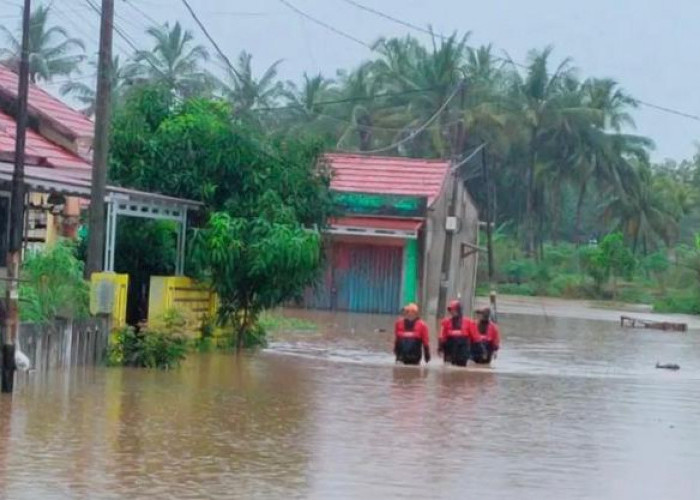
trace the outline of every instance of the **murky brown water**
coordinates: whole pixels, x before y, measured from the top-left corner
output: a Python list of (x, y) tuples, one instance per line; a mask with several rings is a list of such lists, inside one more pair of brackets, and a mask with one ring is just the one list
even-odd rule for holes
[[(695, 499), (700, 485), (700, 333), (675, 334), (621, 330), (613, 324), (577, 320), (528, 317), (502, 318), (504, 349), (493, 370), (458, 370), (433, 362), (427, 369), (394, 367), (389, 353), (391, 333), (373, 331), (390, 326), (391, 318), (336, 316), (320, 316), (326, 333), (314, 335), (293, 334), (276, 340), (266, 352), (239, 357), (217, 355), (193, 356), (182, 369), (168, 373), (132, 370), (99, 369), (23, 377), (13, 401), (0, 398), (0, 499), (117, 498), (280, 498), (349, 499), (372, 498), (607, 499)], [(657, 360), (678, 362), (683, 368), (675, 374), (654, 369)]]

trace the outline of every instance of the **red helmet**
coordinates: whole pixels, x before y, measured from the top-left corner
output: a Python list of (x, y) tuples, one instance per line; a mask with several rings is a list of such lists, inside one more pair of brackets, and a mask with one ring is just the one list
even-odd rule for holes
[(447, 310), (450, 311), (461, 311), (461, 303), (457, 300), (452, 300), (448, 305)]

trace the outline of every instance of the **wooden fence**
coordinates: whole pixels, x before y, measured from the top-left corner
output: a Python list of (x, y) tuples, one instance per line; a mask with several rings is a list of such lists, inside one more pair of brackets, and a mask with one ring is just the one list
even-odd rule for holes
[(109, 319), (95, 317), (85, 320), (76, 321), (70, 320), (56, 320), (49, 324), (21, 324), (19, 334), (18, 345), (20, 349), (30, 360), (32, 368), (38, 371), (74, 366), (93, 366), (99, 364), (104, 360), (109, 336)]

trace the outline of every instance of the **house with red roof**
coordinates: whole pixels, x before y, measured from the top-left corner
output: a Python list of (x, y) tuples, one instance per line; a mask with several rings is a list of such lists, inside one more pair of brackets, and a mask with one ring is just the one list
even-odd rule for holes
[[(75, 238), (80, 216), (81, 206), (87, 206), (90, 198), (92, 166), (92, 147), (94, 124), (88, 117), (70, 107), (36, 85), (30, 84), (28, 94), (28, 127), (26, 135), (25, 186), (28, 191), (24, 232), (24, 248), (39, 247), (62, 236)], [(166, 218), (180, 223), (181, 230), (178, 234), (178, 259), (177, 268), (181, 272), (184, 265), (184, 228), (188, 209), (196, 209), (200, 204), (185, 200), (108, 185), (106, 202), (107, 208), (107, 235), (105, 259), (105, 270), (113, 271), (116, 223), (119, 215), (147, 218)], [(0, 64), (0, 267), (4, 266), (7, 251), (10, 185), (14, 168), (16, 126), (15, 115), (18, 91), (18, 75)]]
[[(331, 188), (340, 215), (330, 221), (327, 249), (327, 268), (321, 284), (307, 294), (306, 302), (308, 306), (324, 309), (374, 313), (397, 313), (406, 302), (417, 302), (422, 306), (424, 317), (439, 316), (442, 312), (437, 310), (441, 286), (447, 288), (448, 297), (462, 297), (465, 307), (470, 308), (475, 285), (478, 218), (475, 207), (462, 182), (457, 181), (448, 161), (372, 156), (357, 154), (328, 154), (325, 158), (331, 170)], [(448, 216), (448, 206), (453, 196), (455, 201), (454, 216)], [(449, 276), (443, 276), (444, 261), (448, 263)]]

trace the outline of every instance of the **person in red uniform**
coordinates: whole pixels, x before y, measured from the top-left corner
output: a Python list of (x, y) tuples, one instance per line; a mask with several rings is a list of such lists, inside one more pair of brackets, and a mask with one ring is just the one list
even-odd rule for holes
[(445, 363), (451, 363), (457, 366), (466, 366), (468, 360), (470, 356), (470, 339), (474, 325), (473, 321), (468, 318), (463, 317), (462, 307), (459, 301), (454, 300), (449, 303), (448, 308), (449, 317), (445, 318), (441, 323), (438, 353), (443, 355)]
[(396, 356), (396, 361), (408, 365), (418, 365), (424, 356), (426, 364), (430, 361), (429, 332), (426, 323), (419, 318), (419, 310), (417, 304), (411, 303), (404, 307), (403, 313), (403, 317), (396, 321), (395, 326), (395, 337), (394, 352)]
[(471, 359), (478, 364), (488, 364), (495, 358), (500, 347), (500, 333), (497, 325), (490, 320), (490, 308), (484, 308), (477, 311), (477, 323), (472, 327), (471, 340)]

